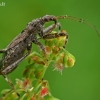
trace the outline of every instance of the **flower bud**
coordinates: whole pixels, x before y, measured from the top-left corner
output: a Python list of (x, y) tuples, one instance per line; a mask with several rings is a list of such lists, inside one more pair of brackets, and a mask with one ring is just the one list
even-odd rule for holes
[(75, 62), (75, 57), (71, 54), (68, 52), (66, 52), (64, 58), (64, 65), (66, 68), (69, 67), (73, 67)]

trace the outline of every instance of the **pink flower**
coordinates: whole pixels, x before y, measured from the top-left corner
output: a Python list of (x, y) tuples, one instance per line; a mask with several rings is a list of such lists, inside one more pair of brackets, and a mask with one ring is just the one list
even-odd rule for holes
[(48, 88), (46, 87), (42, 87), (41, 91), (40, 92), (40, 96), (42, 97), (46, 96), (49, 92), (48, 93)]

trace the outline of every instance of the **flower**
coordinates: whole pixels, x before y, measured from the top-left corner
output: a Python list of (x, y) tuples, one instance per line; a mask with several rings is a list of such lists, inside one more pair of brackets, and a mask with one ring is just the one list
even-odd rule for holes
[(46, 96), (49, 92), (47, 87), (42, 87), (40, 93), (41, 98), (42, 97)]

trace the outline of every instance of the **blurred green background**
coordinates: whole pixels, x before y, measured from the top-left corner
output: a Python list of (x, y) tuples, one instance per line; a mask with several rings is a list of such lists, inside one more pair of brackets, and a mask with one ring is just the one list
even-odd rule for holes
[[(57, 72), (56, 71), (52, 71), (53, 67), (52, 65), (49, 67), (45, 75), (45, 80), (46, 78), (49, 82), (52, 94), (61, 100), (100, 100), (100, 37), (96, 34), (95, 30), (88, 26), (71, 20), (67, 20), (66, 19), (62, 20), (58, 20), (60, 21), (62, 25), (62, 29), (68, 30), (67, 31), (69, 35), (69, 40), (66, 49), (75, 56), (76, 60), (75, 64), (73, 68), (64, 69), (63, 74), (61, 75)], [(27, 23), (33, 19), (38, 18), (47, 14), (52, 15), (69, 15), (74, 16), (85, 19), (86, 20), (94, 24), (99, 30), (100, 28), (100, 0), (18, 0), (0, 0), (0, 3), (5, 1), (5, 6), (0, 6), (0, 49), (2, 49), (6, 47), (14, 37), (18, 35), (26, 26)], [(21, 62), (17, 69), (10, 74), (9, 76), (13, 81), (14, 83), (16, 78), (21, 78), (22, 73), (26, 65), (27, 64), (25, 60)], [(0, 91), (7, 88), (10, 88), (2, 76), (0, 76)], [(34, 46), (33, 44), (33, 48), (34, 50)]]

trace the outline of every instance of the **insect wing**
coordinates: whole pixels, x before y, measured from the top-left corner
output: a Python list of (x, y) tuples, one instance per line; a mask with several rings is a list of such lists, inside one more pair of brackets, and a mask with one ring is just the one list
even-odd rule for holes
[(7, 47), (7, 49), (13, 48), (14, 46), (18, 45), (21, 41), (25, 40), (26, 36), (27, 36), (27, 32), (24, 32), (15, 37), (12, 41)]

